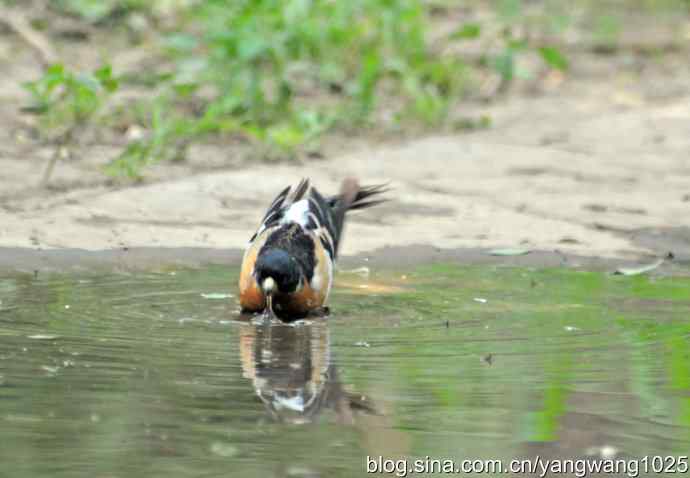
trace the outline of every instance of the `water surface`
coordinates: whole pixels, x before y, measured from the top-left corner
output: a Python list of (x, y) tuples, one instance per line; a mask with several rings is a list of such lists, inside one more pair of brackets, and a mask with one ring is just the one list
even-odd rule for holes
[(690, 449), (690, 280), (686, 277), (625, 277), (563, 269), (534, 270), (514, 268), (433, 266), (403, 272), (375, 271), (370, 277), (340, 273), (329, 317), (289, 326), (238, 317), (233, 284), (238, 270), (226, 268), (98, 275), (10, 275), (0, 280), (0, 457), (4, 474), (14, 477), (244, 476), (363, 476), (365, 456), (454, 458), (585, 457), (607, 453), (629, 458), (656, 454), (687, 454)]

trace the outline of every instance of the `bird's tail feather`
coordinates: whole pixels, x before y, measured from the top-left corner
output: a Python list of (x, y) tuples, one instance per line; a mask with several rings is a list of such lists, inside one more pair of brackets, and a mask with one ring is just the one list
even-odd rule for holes
[(351, 209), (361, 191), (360, 187), (356, 179), (352, 178), (346, 178), (342, 183), (340, 192), (335, 203), (333, 210), (333, 216), (336, 233), (339, 239), (342, 233), (346, 212)]
[(385, 193), (388, 189), (387, 184), (369, 186), (361, 187), (355, 178), (346, 178), (342, 183), (340, 193), (329, 198), (328, 202), (333, 212), (333, 218), (335, 237), (333, 238), (336, 245), (336, 253), (344, 227), (345, 217), (347, 211), (367, 208), (382, 203), (386, 199), (376, 198), (379, 194)]
[(359, 187), (355, 197), (348, 209), (354, 210), (367, 208), (385, 202), (386, 200), (382, 198), (374, 198), (377, 196), (388, 191), (388, 184), (380, 184), (369, 186)]

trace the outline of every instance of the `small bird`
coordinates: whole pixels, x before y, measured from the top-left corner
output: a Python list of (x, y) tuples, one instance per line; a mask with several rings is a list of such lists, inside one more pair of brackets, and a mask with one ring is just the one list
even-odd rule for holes
[(274, 199), (255, 234), (251, 237), (243, 258), (239, 282), (240, 302), (243, 312), (256, 312), (267, 311), (284, 320), (292, 320), (304, 317), (323, 308), (331, 289), (335, 261), (342, 237), (345, 215), (350, 210), (363, 209), (381, 203), (382, 199), (375, 197), (386, 191), (385, 185), (360, 187), (355, 179), (349, 178), (343, 181), (339, 195), (324, 197), (305, 178), (296, 186), (286, 188)]

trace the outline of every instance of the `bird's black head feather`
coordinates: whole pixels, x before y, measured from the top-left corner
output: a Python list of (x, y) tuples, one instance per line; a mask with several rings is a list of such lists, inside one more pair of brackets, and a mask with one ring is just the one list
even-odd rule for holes
[[(262, 279), (271, 275), (265, 271), (275, 274), (280, 274), (280, 277), (272, 276), (278, 286), (279, 292), (286, 293), (294, 292), (295, 289), (286, 289), (286, 286), (292, 286), (296, 276), (298, 281), (301, 276), (304, 282), (308, 284), (312, 280), (315, 266), (314, 245), (313, 239), (309, 236), (299, 224), (291, 223), (279, 227), (271, 233), (259, 252), (255, 267), (258, 283), (262, 283)], [(279, 281), (282, 277), (285, 282), (282, 287)], [(262, 278), (259, 274), (265, 274)]]
[(288, 294), (296, 291), (299, 285), (301, 273), (299, 264), (292, 256), (282, 249), (273, 248), (261, 251), (255, 264), (255, 272), (257, 281), (261, 286), (266, 278), (272, 278), (275, 282), (279, 293)]

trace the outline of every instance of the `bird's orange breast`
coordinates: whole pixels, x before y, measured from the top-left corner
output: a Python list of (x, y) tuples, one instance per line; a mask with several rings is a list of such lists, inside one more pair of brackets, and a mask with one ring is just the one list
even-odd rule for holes
[(314, 254), (315, 264), (312, 278), (310, 283), (305, 283), (302, 288), (298, 291), (285, 297), (282, 301), (275, 301), (276, 307), (282, 307), (287, 314), (292, 315), (304, 315), (311, 311), (323, 307), (328, 297), (332, 281), (332, 263), (330, 257), (319, 240), (313, 238), (314, 246)]
[(294, 293), (281, 296), (276, 296), (274, 302), (274, 308), (277, 315), (299, 316), (303, 316), (316, 309), (322, 307), (325, 301), (325, 297), (322, 292), (314, 289), (308, 284), (305, 284), (302, 289)]
[(263, 293), (259, 287), (253, 274), (257, 257), (260, 250), (270, 233), (269, 230), (266, 230), (251, 243), (245, 252), (242, 263), (239, 281), (240, 303), (243, 310), (253, 312), (262, 311), (266, 306), (266, 299)]
[[(300, 290), (290, 294), (275, 294), (273, 303), (276, 314), (290, 316), (303, 316), (316, 309), (323, 307), (328, 297), (333, 277), (332, 278), (333, 265), (330, 257), (319, 240), (314, 239), (314, 254), (315, 264), (311, 282), (303, 283)], [(240, 304), (243, 310), (249, 312), (260, 312), (266, 308), (266, 298), (259, 286), (254, 276), (254, 268), (258, 255), (266, 240), (273, 230), (265, 230), (247, 249), (243, 259), (239, 282)]]

